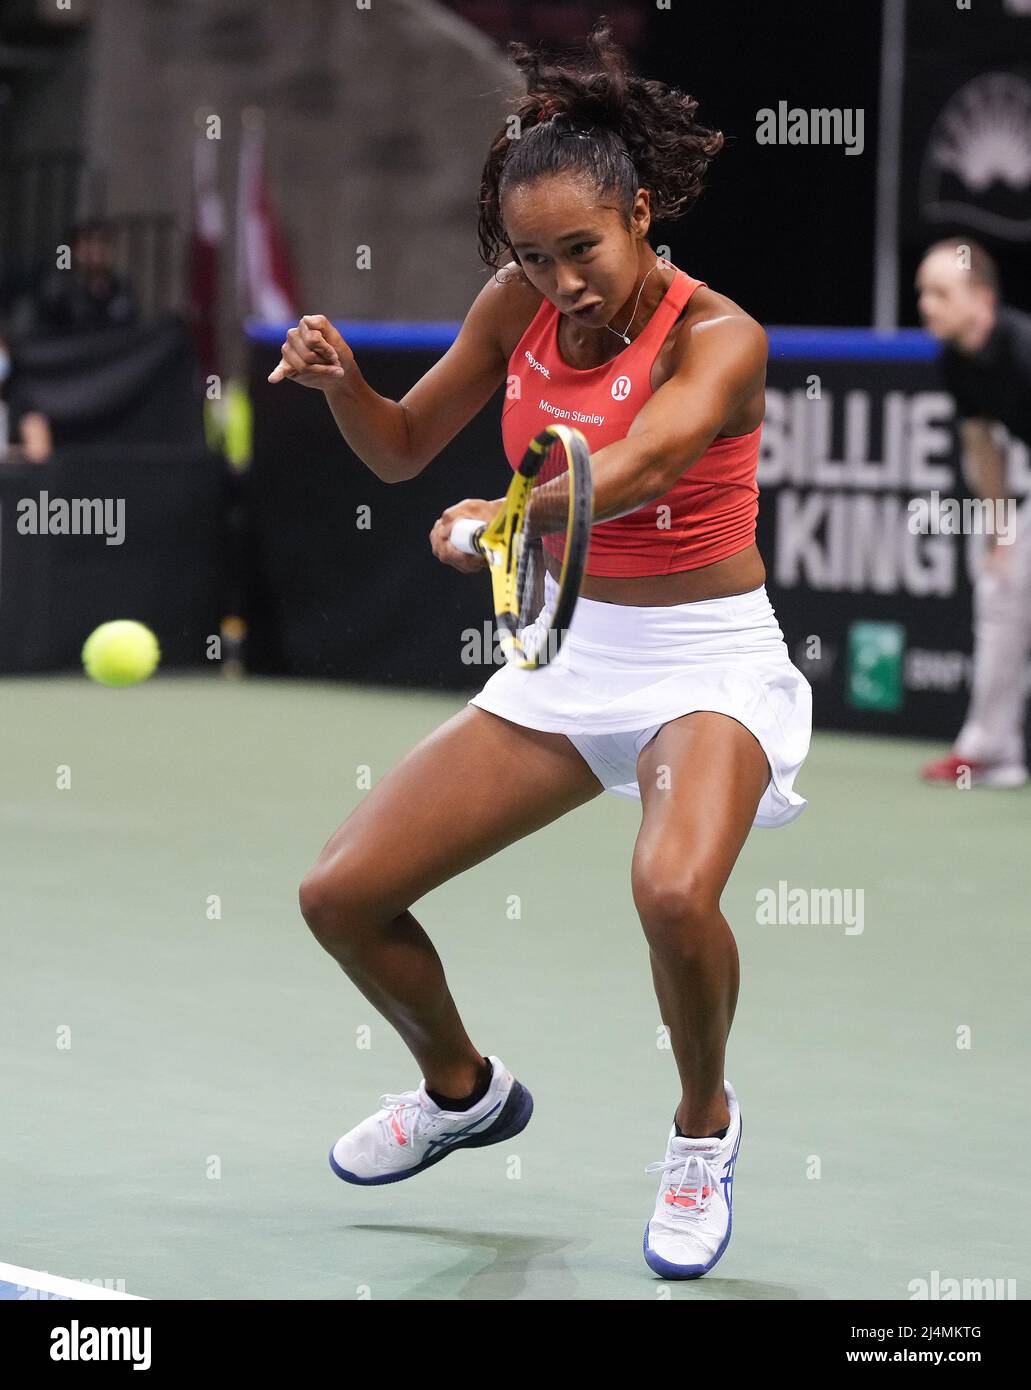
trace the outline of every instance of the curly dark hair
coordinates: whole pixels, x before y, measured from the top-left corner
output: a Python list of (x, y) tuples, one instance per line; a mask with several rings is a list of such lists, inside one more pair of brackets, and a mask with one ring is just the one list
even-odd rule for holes
[[(724, 134), (696, 123), (697, 100), (676, 88), (632, 74), (624, 51), (612, 37), (609, 21), (602, 15), (586, 39), (592, 58), (573, 65), (549, 62), (520, 42), (508, 44), (509, 57), (523, 74), (527, 91), (492, 141), (481, 179), (479, 202), (479, 253), (486, 266), (498, 270), (502, 250), (513, 251), (504, 230), (500, 209), (502, 194), (509, 188), (530, 183), (540, 176), (567, 172), (588, 177), (600, 192), (613, 195), (627, 226), (638, 187), (648, 189), (654, 219), (667, 222), (681, 217), (700, 196), (708, 166), (724, 145)], [(595, 127), (591, 138), (575, 138), (551, 118), (559, 116)]]

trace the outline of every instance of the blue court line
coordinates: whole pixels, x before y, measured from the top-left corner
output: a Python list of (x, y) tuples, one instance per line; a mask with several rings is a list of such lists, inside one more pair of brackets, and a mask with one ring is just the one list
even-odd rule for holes
[[(445, 350), (452, 344), (461, 326), (460, 321), (415, 321), (331, 320), (352, 347), (403, 350)], [(265, 323), (248, 318), (245, 323), (245, 331), (252, 342), (279, 346), (285, 338), (288, 329), (296, 326), (296, 321), (284, 324)]]
[(870, 329), (845, 327), (835, 328), (772, 326), (767, 329), (770, 359), (934, 361), (941, 352), (941, 343), (921, 329), (911, 328), (885, 333)]
[(140, 1296), (103, 1286), (97, 1283), (70, 1279), (40, 1271), (0, 1262), (0, 1301), (14, 1301), (126, 1300), (142, 1301)]
[(0, 1281), (0, 1301), (72, 1301), (71, 1296), (43, 1291), (30, 1285), (22, 1285)]
[[(772, 326), (767, 329), (771, 360), (877, 360), (934, 361), (941, 351), (940, 343), (921, 329), (911, 328), (888, 333), (860, 327), (820, 327)], [(460, 321), (408, 321), (332, 320), (353, 349), (445, 351), (453, 342), (461, 326)], [(246, 334), (252, 343), (279, 346), (294, 323), (266, 323), (249, 318), (245, 325)]]

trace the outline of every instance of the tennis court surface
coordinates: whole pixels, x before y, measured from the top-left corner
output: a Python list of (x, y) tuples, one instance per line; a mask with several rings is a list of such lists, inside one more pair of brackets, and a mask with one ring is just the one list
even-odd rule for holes
[[(325, 1158), (334, 1139), (376, 1109), (379, 1095), (417, 1086), (419, 1071), (395, 1035), (313, 939), (297, 911), (297, 884), (328, 836), (360, 798), (360, 768), (376, 779), (463, 703), (462, 697), (307, 683), (161, 676), (131, 691), (104, 691), (79, 677), (2, 681), (3, 1050), (6, 1091), (0, 1214), (2, 1297), (133, 1295), (148, 1299), (654, 1299), (661, 1287), (672, 1299), (906, 1299), (949, 1278), (1028, 1283), (1030, 1242), (1023, 1194), (1031, 1121), (1016, 1101), (1026, 1073), (1026, 828), (1031, 792), (943, 791), (922, 786), (915, 771), (938, 745), (818, 733), (798, 785), (810, 808), (782, 831), (753, 831), (722, 901), (741, 951), (742, 985), (726, 1066), (741, 1103), (744, 1131), (736, 1179), (733, 1241), (717, 1269), (699, 1282), (664, 1284), (645, 1267), (640, 1244), (656, 1191), (644, 1165), (661, 1158), (678, 1093), (628, 881), (639, 807), (607, 795), (430, 894), (413, 908), (441, 954), (452, 991), (476, 1045), (501, 1057), (536, 1099), (532, 1123), (508, 1145), (458, 1153), (410, 1182), (363, 1190), (338, 1181)], [(838, 924), (761, 921), (760, 903), (840, 901), (852, 909)], [(38, 1293), (22, 1274), (90, 1282)]]

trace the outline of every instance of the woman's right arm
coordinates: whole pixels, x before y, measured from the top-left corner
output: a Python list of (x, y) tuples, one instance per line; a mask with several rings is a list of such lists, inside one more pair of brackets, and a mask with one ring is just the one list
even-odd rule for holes
[(281, 349), (282, 361), (268, 378), (272, 383), (288, 378), (323, 391), (341, 433), (351, 449), (384, 482), (400, 482), (416, 477), (482, 408), (506, 379), (507, 367), (497, 327), (504, 310), (505, 285), (490, 278), (476, 297), (452, 346), (399, 402), (379, 395), (366, 382), (346, 341), (324, 315), (307, 315), (290, 331)]

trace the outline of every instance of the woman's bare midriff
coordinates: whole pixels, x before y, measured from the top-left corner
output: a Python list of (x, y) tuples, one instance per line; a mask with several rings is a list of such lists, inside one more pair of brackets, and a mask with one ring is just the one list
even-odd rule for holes
[[(597, 601), (636, 606), (668, 606), (747, 593), (763, 585), (767, 576), (758, 548), (752, 544), (743, 550), (723, 560), (699, 568), (661, 575), (618, 577), (584, 576), (580, 590), (581, 597)], [(548, 555), (547, 566), (553, 578), (558, 578), (561, 566)]]

